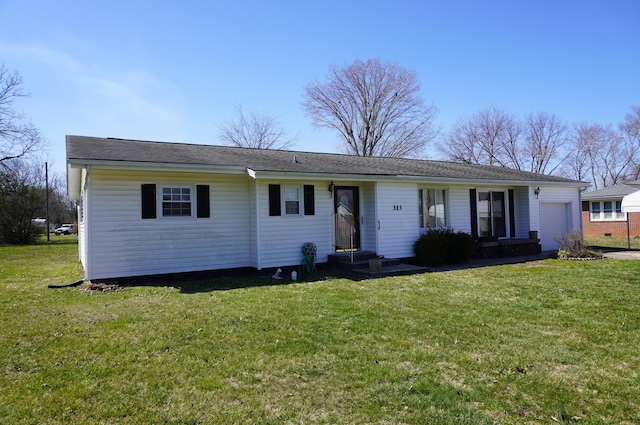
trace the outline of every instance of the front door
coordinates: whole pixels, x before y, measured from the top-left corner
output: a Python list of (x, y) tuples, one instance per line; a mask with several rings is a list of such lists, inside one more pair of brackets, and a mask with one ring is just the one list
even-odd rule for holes
[(477, 203), (479, 237), (493, 237), (498, 238), (507, 236), (507, 226), (505, 210), (505, 193), (500, 191), (478, 191), (478, 205)]
[(352, 186), (335, 186), (334, 191), (335, 232), (335, 238), (336, 252), (353, 251), (360, 249), (360, 223), (359, 200), (359, 188)]

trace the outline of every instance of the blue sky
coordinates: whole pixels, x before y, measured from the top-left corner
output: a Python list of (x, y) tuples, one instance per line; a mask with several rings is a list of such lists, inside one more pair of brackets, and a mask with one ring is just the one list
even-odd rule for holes
[(333, 133), (312, 127), (300, 106), (305, 86), (315, 79), (324, 80), (331, 64), (346, 65), (356, 60), (378, 57), (417, 72), (424, 98), (439, 108), (438, 123), (446, 132), (452, 123), (493, 104), (519, 116), (532, 112), (550, 112), (569, 123), (587, 120), (616, 126), (640, 99), (640, 3), (635, 0), (581, 1), (425, 1), (325, 0), (318, 2), (288, 1), (111, 1), (107, 2), (23, 0), (0, 0), (0, 62), (20, 73), (31, 96), (16, 105), (41, 130), (51, 146), (49, 158), (57, 172), (64, 172), (64, 134), (218, 144), (218, 126), (235, 115), (236, 104), (249, 111), (277, 114), (288, 131), (299, 136), (293, 149), (329, 152), (339, 150), (339, 141)]

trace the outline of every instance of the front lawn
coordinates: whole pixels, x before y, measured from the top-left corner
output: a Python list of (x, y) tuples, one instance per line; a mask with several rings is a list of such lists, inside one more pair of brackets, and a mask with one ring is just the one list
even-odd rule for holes
[(48, 290), (47, 284), (73, 282), (81, 275), (72, 238), (28, 247), (0, 247), (0, 357), (4, 366), (0, 381), (0, 423), (15, 424), (159, 423), (180, 424), (536, 424), (569, 423), (580, 424), (639, 423), (640, 353), (640, 265), (634, 261), (601, 260), (582, 263), (556, 260), (391, 278), (363, 280), (317, 276), (307, 282), (277, 284), (268, 278), (240, 278), (124, 288), (108, 292), (86, 291), (87, 286)]
[(627, 249), (629, 245), (632, 250), (640, 250), (640, 237), (630, 237), (632, 238), (622, 237), (588, 236), (584, 236), (584, 242), (586, 246), (593, 247), (597, 249), (600, 248)]

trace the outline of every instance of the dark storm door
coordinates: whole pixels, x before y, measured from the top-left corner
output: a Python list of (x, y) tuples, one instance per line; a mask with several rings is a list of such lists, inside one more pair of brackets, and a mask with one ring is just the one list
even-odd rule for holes
[(334, 189), (335, 235), (336, 252), (360, 250), (360, 223), (359, 200), (359, 188), (351, 186), (336, 186)]

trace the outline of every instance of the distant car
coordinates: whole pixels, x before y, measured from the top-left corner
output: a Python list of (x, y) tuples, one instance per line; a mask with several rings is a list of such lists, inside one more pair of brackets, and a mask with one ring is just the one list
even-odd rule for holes
[(54, 233), (57, 235), (65, 234), (66, 235), (73, 234), (77, 233), (76, 226), (73, 224), (61, 224), (63, 225), (59, 227), (54, 230)]

